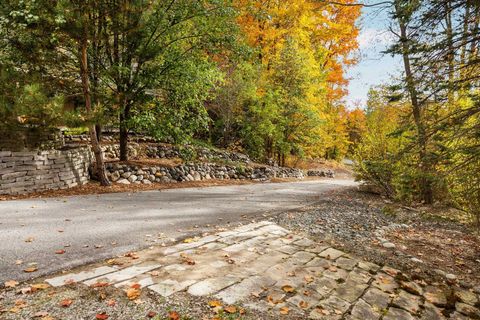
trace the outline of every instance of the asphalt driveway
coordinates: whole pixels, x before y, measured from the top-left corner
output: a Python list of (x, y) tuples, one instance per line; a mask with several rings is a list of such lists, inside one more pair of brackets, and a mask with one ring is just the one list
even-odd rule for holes
[[(60, 198), (17, 200), (0, 202), (0, 283), (10, 279), (24, 280), (107, 258), (165, 242), (172, 238), (184, 237), (193, 233), (199, 234), (220, 225), (227, 226), (263, 219), (265, 215), (301, 207), (317, 201), (327, 192), (354, 185), (354, 181), (346, 180), (325, 179), (325, 180), (212, 187), (176, 189), (133, 193), (118, 193)], [(34, 265), (39, 270), (29, 274), (22, 270)], [(62, 254), (55, 253), (60, 250), (65, 250)]]

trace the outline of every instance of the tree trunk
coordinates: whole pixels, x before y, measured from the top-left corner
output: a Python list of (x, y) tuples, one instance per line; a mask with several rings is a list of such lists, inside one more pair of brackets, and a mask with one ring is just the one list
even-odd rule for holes
[(446, 31), (448, 51), (448, 57), (447, 55), (448, 63), (448, 102), (451, 107), (454, 102), (454, 82), (455, 72), (454, 61), (455, 55), (453, 45), (453, 36), (452, 15), (450, 5), (448, 0), (445, 5), (445, 17)]
[(123, 111), (120, 115), (120, 133), (119, 137), (120, 149), (120, 161), (128, 161), (128, 131), (126, 125), (126, 118), (124, 113)]
[[(80, 72), (82, 87), (85, 103), (87, 114), (92, 115), (92, 107), (91, 100), (89, 79), (88, 70), (87, 50), (88, 42), (87, 38), (88, 34), (87, 23), (88, 22), (84, 21), (83, 33), (82, 38), (80, 42)], [(110, 183), (106, 175), (104, 161), (102, 151), (97, 138), (95, 127), (92, 123), (88, 125), (90, 139), (92, 148), (95, 156), (95, 162), (94, 166), (97, 177), (100, 182), (102, 186), (109, 186)]]
[(407, 32), (407, 25), (403, 18), (400, 6), (399, 6), (398, 0), (395, 3), (396, 14), (400, 30), (400, 40), (402, 47), (402, 55), (405, 71), (407, 90), (408, 90), (412, 107), (412, 111), (417, 132), (417, 142), (419, 149), (419, 164), (421, 175), (420, 183), (421, 187), (422, 199), (425, 203), (429, 204), (433, 203), (433, 199), (432, 182), (429, 174), (430, 172), (430, 166), (427, 153), (427, 141), (425, 127), (423, 121), (422, 108), (420, 104), (411, 66), (410, 57), (410, 47)]
[(100, 124), (96, 124), (95, 127), (96, 135), (97, 137), (97, 141), (100, 143), (102, 139), (102, 126)]

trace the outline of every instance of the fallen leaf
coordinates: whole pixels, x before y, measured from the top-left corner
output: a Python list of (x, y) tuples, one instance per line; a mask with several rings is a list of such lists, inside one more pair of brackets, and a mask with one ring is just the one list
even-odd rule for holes
[(334, 266), (330, 266), (328, 270), (332, 272), (337, 272), (337, 268)]
[(134, 300), (138, 298), (140, 296), (141, 292), (138, 288), (130, 288), (126, 290), (126, 294), (128, 299), (130, 300)]
[(195, 261), (191, 258), (189, 257), (184, 253), (183, 253), (180, 255), (183, 261), (183, 263), (190, 265), (195, 265)]
[(308, 304), (307, 302), (302, 300), (303, 301), (300, 301), (298, 305), (300, 308), (304, 309), (308, 308)]
[(40, 312), (36, 312), (33, 316), (33, 317), (40, 318), (44, 318), (48, 316), (49, 314), (48, 312), (44, 311), (38, 311)]
[(208, 305), (212, 308), (219, 307), (223, 305), (221, 301), (217, 300), (212, 300), (208, 302)]
[(193, 238), (187, 238), (182, 242), (186, 243), (190, 243), (195, 242), (195, 239)]
[(169, 311), (168, 315), (168, 319), (171, 320), (180, 320), (180, 315), (175, 311)]
[(45, 283), (37, 283), (39, 284), (34, 284), (31, 286), (33, 290), (34, 289), (39, 290), (43, 290), (49, 288), (50, 286), (49, 284)]
[(160, 272), (158, 271), (151, 271), (149, 274), (152, 276), (159, 276), (160, 274)]
[(10, 281), (6, 281), (4, 284), (6, 288), (15, 288), (19, 283), (17, 281), (13, 280), (8, 280)]
[(284, 315), (288, 315), (289, 311), (289, 308), (287, 307), (284, 307), (280, 308), (280, 314)]
[(157, 314), (156, 312), (152, 311), (151, 311), (147, 313), (147, 317), (150, 318), (154, 318)]
[(140, 257), (134, 252), (130, 252), (126, 254), (125, 253), (124, 257), (128, 257), (132, 259), (137, 259)]
[(34, 238), (32, 237), (28, 237), (30, 238), (25, 239), (25, 242), (30, 243), (34, 241)]
[(62, 249), (55, 251), (55, 254), (60, 254), (58, 255), (63, 254), (66, 252), (66, 251)]
[(105, 320), (109, 318), (109, 316), (105, 313), (104, 312), (102, 313), (96, 314), (96, 319), (101, 320)]
[(115, 306), (116, 305), (116, 301), (113, 299), (111, 299), (107, 301), (107, 305), (111, 307)]
[(284, 285), (283, 287), (282, 285), (282, 290), (287, 293), (291, 293), (295, 292), (295, 290), (292, 286), (288, 285)]
[(20, 265), (24, 262), (21, 260), (16, 260), (15, 263), (16, 265)]
[(306, 283), (310, 283), (314, 281), (314, 277), (310, 275), (306, 275), (304, 278), (304, 279)]
[(73, 302), (73, 300), (69, 299), (65, 299), (60, 302), (60, 306), (64, 307), (65, 308), (69, 307)]
[(132, 284), (130, 287), (136, 289), (140, 289), (141, 287), (141, 285), (137, 283)]
[(232, 314), (237, 312), (237, 308), (234, 306), (228, 306), (224, 308), (224, 311), (228, 313)]
[(92, 288), (106, 287), (110, 285), (108, 282), (97, 282), (91, 285), (89, 286)]
[(38, 268), (34, 267), (30, 267), (23, 270), (25, 271), (23, 272), (30, 273), (34, 272), (38, 270)]
[(327, 310), (322, 308), (323, 307), (318, 307), (316, 308), (317, 312), (318, 312), (324, 315), (330, 315), (330, 311)]

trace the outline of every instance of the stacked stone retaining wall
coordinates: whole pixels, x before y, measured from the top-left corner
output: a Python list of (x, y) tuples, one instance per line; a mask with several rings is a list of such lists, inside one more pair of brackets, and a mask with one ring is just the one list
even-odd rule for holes
[(296, 178), (300, 179), (304, 177), (303, 171), (298, 169), (279, 167), (251, 167), (222, 165), (210, 163), (188, 164), (181, 165), (174, 167), (146, 166), (130, 165), (115, 163), (106, 164), (107, 173), (109, 177), (113, 182), (125, 184), (140, 184), (163, 183), (170, 183), (188, 181), (198, 181), (214, 179), (224, 179), (251, 180), (264, 181), (273, 178)]
[(85, 146), (64, 150), (32, 151), (24, 152), (0, 151), (0, 194), (21, 194), (39, 191), (65, 189), (84, 184), (89, 181), (89, 168), (92, 162), (92, 155), (89, 147)]

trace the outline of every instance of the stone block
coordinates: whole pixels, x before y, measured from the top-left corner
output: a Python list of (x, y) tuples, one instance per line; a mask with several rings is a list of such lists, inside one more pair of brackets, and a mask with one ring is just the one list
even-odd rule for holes
[(164, 297), (167, 297), (173, 294), (173, 293), (181, 291), (185, 289), (189, 286), (195, 283), (195, 281), (193, 280), (188, 280), (180, 282), (173, 280), (167, 279), (157, 284), (147, 287), (151, 290), (158, 293), (159, 294)]
[(161, 267), (161, 264), (150, 264), (148, 265), (136, 265), (111, 273), (105, 275), (100, 277), (94, 278), (84, 282), (84, 284), (89, 285), (89, 286), (96, 283), (100, 281), (102, 282), (104, 281), (112, 284), (130, 279), (139, 275)]
[(47, 279), (44, 281), (55, 287), (59, 287), (64, 285), (70, 282), (81, 282), (92, 278), (96, 278), (103, 275), (117, 271), (118, 270), (107, 266), (103, 266), (89, 271), (85, 271), (78, 273), (72, 273), (53, 278)]
[(25, 176), (26, 174), (27, 176), (27, 171), (22, 171), (18, 172), (14, 172), (3, 174), (0, 177), (0, 179), (5, 180), (12, 178), (16, 178)]

